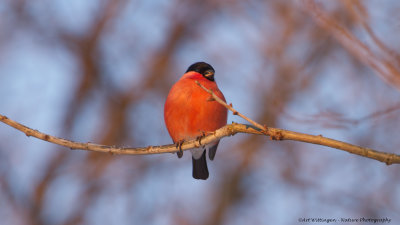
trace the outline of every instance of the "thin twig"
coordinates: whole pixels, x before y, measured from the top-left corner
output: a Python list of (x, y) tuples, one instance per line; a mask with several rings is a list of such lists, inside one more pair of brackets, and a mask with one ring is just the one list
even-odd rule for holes
[(232, 111), (233, 115), (237, 115), (241, 117), (253, 125), (262, 130), (267, 131), (266, 127), (261, 125), (247, 117), (242, 114), (233, 108), (232, 104), (229, 104), (229, 105), (224, 101), (221, 99), (212, 91), (203, 86), (200, 82), (196, 80), (196, 84), (198, 85), (210, 94), (211, 94), (214, 99), (219, 103), (224, 106), (229, 110)]
[(233, 112), (233, 114), (241, 117), (251, 123), (256, 127), (260, 129), (261, 134), (266, 134), (264, 135), (269, 136), (274, 140), (292, 140), (304, 142), (326, 146), (342, 150), (354, 154), (362, 156), (384, 162), (388, 165), (400, 163), (400, 156), (392, 153), (381, 152), (371, 149), (358, 146), (343, 142), (328, 138), (326, 138), (321, 135), (312, 135), (306, 134), (274, 128), (264, 126), (252, 120), (235, 110), (232, 106), (227, 104), (210, 90), (205, 87), (197, 81), (194, 82), (206, 91), (211, 94), (216, 101), (224, 106), (228, 109)]
[(370, 67), (375, 71), (380, 78), (388, 84), (400, 89), (400, 72), (393, 63), (397, 60), (392, 58), (389, 60), (379, 58), (371, 49), (347, 29), (339, 24), (332, 18), (322, 9), (318, 5), (314, 0), (303, 0), (306, 11), (314, 18), (317, 24), (328, 31), (332, 33), (334, 38), (347, 50), (356, 58), (361, 62)]

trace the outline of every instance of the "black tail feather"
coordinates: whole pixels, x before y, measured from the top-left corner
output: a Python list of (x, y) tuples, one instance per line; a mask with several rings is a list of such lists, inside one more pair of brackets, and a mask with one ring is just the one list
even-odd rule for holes
[(202, 155), (199, 159), (195, 159), (192, 157), (193, 172), (192, 176), (196, 179), (200, 179), (205, 180), (209, 177), (209, 173), (206, 160), (206, 151), (204, 150)]

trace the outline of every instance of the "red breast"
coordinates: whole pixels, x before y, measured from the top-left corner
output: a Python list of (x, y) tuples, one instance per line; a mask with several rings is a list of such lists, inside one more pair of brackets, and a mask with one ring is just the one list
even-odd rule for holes
[(197, 79), (202, 85), (211, 90), (220, 98), (225, 101), (224, 96), (218, 88), (216, 82), (208, 80), (199, 73), (197, 72), (191, 71), (184, 74), (178, 82), (171, 88), (165, 104), (164, 112), (164, 116), (167, 129), (174, 142), (177, 142), (184, 139), (192, 139), (202, 134), (202, 132), (208, 132), (213, 131), (227, 124), (227, 109), (216, 101), (211, 99), (209, 94), (195, 83)]

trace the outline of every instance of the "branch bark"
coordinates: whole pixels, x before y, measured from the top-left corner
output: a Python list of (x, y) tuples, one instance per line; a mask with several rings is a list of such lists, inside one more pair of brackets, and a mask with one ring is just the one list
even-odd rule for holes
[[(205, 136), (199, 140), (194, 139), (186, 141), (181, 146), (182, 150), (186, 150), (210, 143), (228, 136), (232, 136), (238, 133), (244, 133), (269, 136), (273, 140), (292, 140), (321, 145), (339, 149), (354, 154), (373, 159), (386, 163), (387, 165), (394, 164), (400, 164), (400, 155), (378, 151), (323, 137), (322, 135), (312, 135), (295, 132), (282, 129), (274, 128), (269, 127), (267, 130), (261, 129), (253, 125), (240, 124), (236, 123), (232, 123), (221, 128), (212, 133)], [(147, 154), (175, 153), (179, 150), (175, 144), (156, 146), (151, 146), (135, 148), (117, 147), (92, 143), (80, 143), (57, 137), (35, 130), (25, 126), (2, 115), (0, 115), (0, 121), (24, 133), (28, 136), (32, 136), (45, 141), (55, 144), (70, 148), (72, 150), (78, 149), (99, 152), (118, 154), (142, 155)]]
[[(225, 126), (203, 137), (185, 141), (180, 147), (183, 150), (187, 150), (205, 145), (209, 143), (214, 142), (225, 137), (232, 136), (238, 133), (244, 133), (269, 136), (271, 140), (291, 140), (320, 145), (342, 150), (354, 154), (386, 163), (387, 165), (396, 164), (400, 164), (400, 155), (390, 153), (382, 152), (375, 150), (324, 137), (321, 135), (312, 135), (275, 128), (269, 127), (260, 124), (252, 120), (240, 113), (232, 107), (232, 104), (228, 104), (221, 99), (208, 89), (196, 81), (197, 84), (211, 95), (215, 100), (237, 115), (250, 122), (252, 125), (233, 123)], [(84, 143), (76, 142), (46, 134), (30, 128), (10, 119), (5, 116), (0, 114), (0, 121), (24, 133), (28, 136), (32, 136), (42, 140), (69, 148), (72, 150), (78, 149), (99, 152), (118, 154), (143, 155), (148, 154), (175, 153), (180, 150), (177, 145), (173, 144), (167, 145), (141, 147), (137, 148), (117, 147), (97, 144), (88, 142)]]

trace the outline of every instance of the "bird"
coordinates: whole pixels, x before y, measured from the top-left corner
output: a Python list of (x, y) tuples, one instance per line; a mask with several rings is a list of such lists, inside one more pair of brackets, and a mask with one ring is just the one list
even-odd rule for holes
[[(210, 90), (221, 99), (225, 102), (225, 97), (218, 87), (214, 77), (215, 71), (211, 65), (205, 62), (196, 62), (189, 66), (181, 78), (171, 87), (164, 106), (164, 118), (166, 127), (170, 136), (175, 144), (180, 145), (186, 140), (199, 138), (224, 126), (227, 124), (227, 116), (228, 112), (226, 108), (212, 98), (212, 96), (198, 85), (195, 81), (197, 81), (205, 87)], [(209, 176), (206, 157), (206, 152), (208, 148), (209, 159), (213, 160), (215, 156), (219, 142), (219, 140), (197, 148), (191, 149), (192, 159), (192, 176), (196, 179), (206, 180)], [(177, 151), (178, 158), (182, 157), (183, 151)]]

